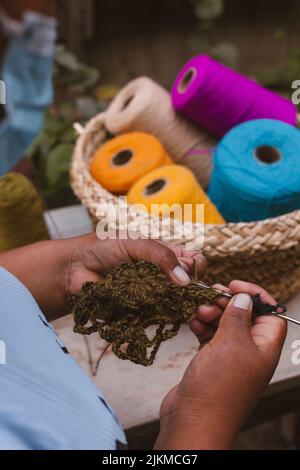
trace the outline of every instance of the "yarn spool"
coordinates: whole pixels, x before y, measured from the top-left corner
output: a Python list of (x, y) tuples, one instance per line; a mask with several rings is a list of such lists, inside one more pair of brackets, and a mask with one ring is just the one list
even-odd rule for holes
[(132, 81), (120, 91), (107, 110), (105, 124), (110, 133), (115, 134), (137, 131), (146, 132), (154, 135), (163, 145), (173, 160), (177, 163), (185, 166), (192, 170), (202, 187), (207, 188), (210, 178), (212, 148), (216, 141), (205, 131), (193, 125), (174, 111), (169, 93), (163, 88), (147, 77), (142, 77)]
[(31, 182), (24, 176), (18, 173), (11, 172), (5, 175), (0, 178), (0, 252), (9, 250), (39, 241), (48, 239), (49, 237), (43, 214), (43, 204), (41, 199)]
[(161, 144), (156, 138), (149, 134), (138, 132), (134, 133), (124, 134), (110, 140), (97, 150), (92, 160), (91, 167), (91, 173), (94, 179), (109, 191), (118, 194), (125, 194), (132, 186), (137, 181), (142, 177), (153, 170), (161, 166), (173, 163)]
[[(275, 218), (256, 222), (221, 225), (205, 225), (204, 245), (200, 247), (208, 260), (209, 268), (203, 281), (207, 284), (211, 285), (223, 278), (223, 283), (227, 284), (234, 278), (242, 278), (247, 270), (247, 277), (249, 281), (263, 285), (273, 296), (285, 301), (292, 295), (300, 290), (300, 210)], [(103, 213), (99, 215), (99, 205), (107, 207), (104, 214), (108, 214), (111, 206), (119, 207), (119, 200), (94, 181), (90, 173), (90, 159), (98, 147), (104, 143), (107, 136), (107, 131), (105, 125), (106, 114), (102, 113), (96, 116), (81, 130), (81, 134), (76, 144), (72, 158), (71, 173), (72, 186), (77, 196), (88, 209), (93, 217), (103, 220)], [(199, 250), (197, 236), (188, 234), (183, 231), (181, 237), (175, 239), (165, 238), (163, 229), (159, 228), (158, 236), (163, 240), (176, 244), (180, 243), (189, 249), (194, 245)], [(152, 220), (148, 212), (138, 215), (138, 222), (140, 227), (148, 227)], [(133, 213), (129, 213), (129, 223), (135, 223), (137, 216)], [(123, 224), (117, 221), (117, 229), (123, 229)]]
[[(198, 183), (192, 172), (185, 167), (178, 165), (169, 165), (155, 170), (138, 181), (131, 189), (128, 194), (128, 202), (131, 204), (142, 204), (150, 212), (154, 215), (163, 216), (169, 215), (169, 208), (173, 205), (174, 213), (174, 217), (185, 221), (210, 224), (223, 224), (224, 220), (218, 212)], [(190, 213), (182, 210), (185, 204), (192, 205)], [(197, 204), (204, 204), (204, 212), (197, 212)]]
[(223, 137), (230, 129), (243, 122), (262, 118), (279, 120), (295, 126), (297, 122), (297, 110), (295, 105), (288, 100), (266, 89), (257, 83), (205, 55), (199, 55), (190, 60), (183, 68), (176, 79), (172, 89), (172, 100), (174, 108), (195, 123), (205, 128), (217, 137)]
[(285, 123), (274, 120), (256, 120), (239, 125), (228, 133), (219, 144), (214, 155), (214, 168), (209, 193), (211, 199), (228, 222), (254, 221), (266, 219), (287, 213), (300, 208), (300, 173), (296, 170), (299, 166), (300, 144), (300, 131), (296, 128)]

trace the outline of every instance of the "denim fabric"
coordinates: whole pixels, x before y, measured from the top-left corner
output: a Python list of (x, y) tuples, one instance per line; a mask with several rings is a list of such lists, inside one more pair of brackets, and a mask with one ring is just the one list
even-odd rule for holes
[(24, 17), (24, 33), (12, 39), (7, 49), (3, 60), (1, 78), (6, 83), (6, 119), (0, 123), (0, 175), (10, 170), (22, 157), (31, 143), (40, 131), (45, 110), (53, 101), (52, 75), (54, 48), (56, 33), (56, 20), (33, 13), (27, 13)]

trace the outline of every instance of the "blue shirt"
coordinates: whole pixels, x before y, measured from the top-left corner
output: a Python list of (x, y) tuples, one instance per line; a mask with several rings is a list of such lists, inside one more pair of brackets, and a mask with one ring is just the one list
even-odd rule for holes
[(0, 449), (45, 450), (73, 450), (77, 449), (98, 450), (122, 449), (126, 444), (124, 433), (117, 419), (101, 393), (70, 355), (45, 318), (31, 294), (22, 283), (4, 269), (0, 267), (0, 345), (0, 438)]

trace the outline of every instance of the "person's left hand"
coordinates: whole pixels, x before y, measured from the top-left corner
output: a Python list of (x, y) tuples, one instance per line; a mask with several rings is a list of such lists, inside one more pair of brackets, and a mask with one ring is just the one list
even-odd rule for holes
[(143, 260), (158, 264), (171, 281), (184, 285), (190, 283), (190, 275), (193, 271), (194, 261), (196, 262), (197, 270), (199, 276), (203, 275), (206, 268), (206, 261), (203, 255), (198, 251), (185, 250), (183, 246), (172, 246), (159, 241), (141, 239), (137, 240), (126, 239), (125, 241), (120, 239), (99, 241), (94, 234), (89, 236), (78, 239), (78, 243), (74, 245), (70, 262), (69, 271), (68, 294), (72, 294), (78, 291), (85, 282), (90, 281), (95, 282), (103, 280), (102, 274), (106, 271), (118, 266), (121, 262)]
[(84, 283), (90, 281), (95, 282), (103, 280), (104, 272), (115, 267), (125, 261), (146, 260), (158, 264), (171, 281), (180, 284), (188, 284), (195, 260), (199, 277), (206, 270), (206, 260), (200, 252), (186, 250), (181, 246), (171, 247), (159, 241), (141, 239), (137, 240), (99, 240), (95, 233), (86, 236), (65, 240), (41, 242), (0, 255), (0, 264), (11, 272), (23, 282), (32, 293), (49, 320), (55, 319), (68, 313), (68, 299), (70, 295), (78, 292)]

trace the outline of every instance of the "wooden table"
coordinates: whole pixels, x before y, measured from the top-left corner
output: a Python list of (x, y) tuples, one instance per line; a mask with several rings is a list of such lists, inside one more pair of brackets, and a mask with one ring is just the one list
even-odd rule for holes
[[(134, 448), (139, 448), (139, 442), (151, 446), (158, 429), (158, 414), (161, 401), (167, 392), (180, 380), (185, 369), (197, 350), (197, 340), (187, 327), (182, 327), (178, 336), (162, 344), (154, 365), (148, 368), (117, 359), (109, 350), (103, 356), (96, 377), (92, 377), (93, 381), (99, 386), (118, 415), (121, 422), (128, 431), (128, 438)], [(293, 352), (292, 345), (295, 340), (300, 340), (300, 327), (289, 323), (288, 335), (279, 365), (270, 385), (248, 422), (247, 427), (255, 425), (284, 415), (288, 413), (300, 411), (300, 365), (293, 364), (292, 359)], [(90, 359), (84, 338), (72, 332), (72, 320), (69, 316), (54, 322), (55, 329), (64, 341), (70, 352), (86, 372), (91, 376), (91, 361), (94, 367), (99, 356), (105, 347), (105, 343), (94, 334), (88, 339), (91, 355)], [(46, 217), (53, 238), (68, 237), (92, 232), (92, 225), (85, 210), (81, 205), (52, 211)], [(288, 303), (289, 315), (300, 320), (300, 292)], [(54, 225), (59, 229), (59, 236), (56, 229)]]

